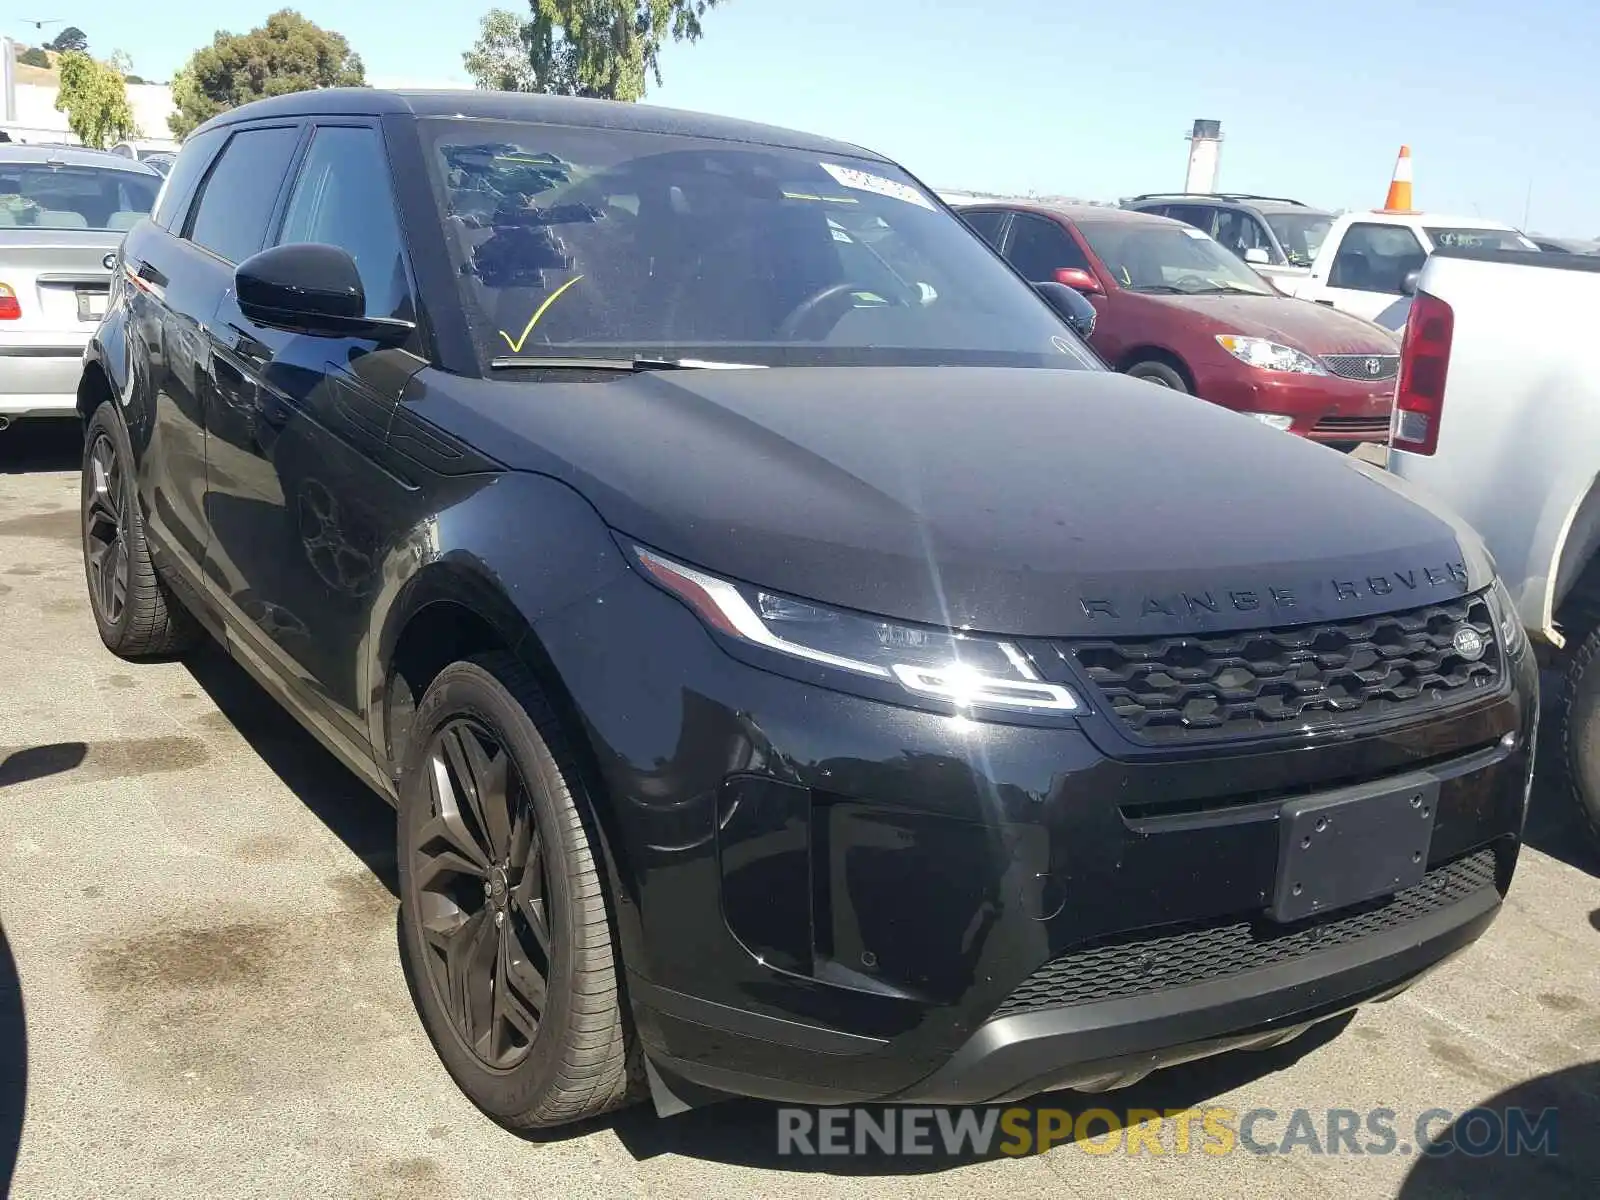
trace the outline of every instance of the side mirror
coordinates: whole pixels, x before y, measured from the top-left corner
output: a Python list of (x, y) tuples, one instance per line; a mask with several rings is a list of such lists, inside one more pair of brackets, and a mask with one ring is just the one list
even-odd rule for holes
[(1249, 264), (1256, 265), (1270, 265), (1270, 257), (1266, 249), (1259, 247), (1252, 247), (1245, 250), (1244, 255), (1244, 261)]
[(1103, 290), (1094, 275), (1086, 269), (1075, 267), (1057, 268), (1053, 273), (1053, 281), (1079, 292), (1101, 294)]
[(1408, 296), (1412, 296), (1416, 293), (1421, 273), (1418, 269), (1406, 273), (1401, 284), (1401, 294)]
[(1058, 282), (1040, 282), (1033, 285), (1037, 292), (1078, 335), (1086, 339), (1090, 337), (1094, 328), (1097, 314), (1095, 308), (1082, 294), (1070, 287)]
[(354, 261), (346, 251), (327, 244), (295, 243), (268, 248), (247, 259), (234, 270), (234, 286), (240, 310), (248, 320), (265, 327), (323, 337), (360, 337), (391, 343), (403, 341), (416, 327), (411, 321), (366, 317), (364, 288)]

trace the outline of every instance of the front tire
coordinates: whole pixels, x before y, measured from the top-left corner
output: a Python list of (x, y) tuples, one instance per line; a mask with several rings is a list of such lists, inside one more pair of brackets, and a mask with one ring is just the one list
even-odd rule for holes
[(1560, 716), (1560, 741), (1564, 771), (1570, 793), (1587, 823), (1594, 845), (1600, 849), (1600, 662), (1600, 627), (1595, 627), (1579, 644), (1568, 663), (1565, 675)]
[(1189, 389), (1182, 375), (1168, 364), (1153, 359), (1136, 363), (1126, 369), (1125, 373), (1131, 377), (1142, 379), (1179, 392), (1187, 393)]
[(132, 449), (124, 425), (108, 403), (97, 407), (86, 425), (81, 488), (82, 540), (91, 610), (102, 642), (114, 653), (126, 659), (176, 655), (190, 649), (202, 634), (197, 624), (156, 573), (145, 537), (134, 481)]
[(574, 797), (579, 775), (554, 718), (531, 674), (509, 655), (491, 655), (450, 665), (429, 686), (416, 712), (400, 786), (399, 860), (402, 946), (418, 1011), (442, 1062), (466, 1095), (489, 1115), (511, 1128), (550, 1127), (593, 1117), (631, 1101), (632, 1072), (617, 976), (617, 959), (597, 866)]

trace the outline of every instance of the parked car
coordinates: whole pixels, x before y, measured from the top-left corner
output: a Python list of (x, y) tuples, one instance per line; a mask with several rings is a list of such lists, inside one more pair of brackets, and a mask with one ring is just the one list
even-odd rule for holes
[(996, 203), (963, 207), (960, 214), (1029, 280), (1059, 280), (1087, 294), (1099, 313), (1090, 344), (1115, 369), (1250, 415), (1270, 426), (1343, 448), (1388, 437), (1399, 345), (1390, 333), (1367, 322), (1284, 297), (1204, 233), (1179, 221), (1107, 207)]
[(170, 158), (176, 154), (178, 147), (178, 142), (165, 139), (132, 139), (115, 142), (110, 148), (109, 152), (124, 157), (143, 162), (159, 157)]
[(142, 164), (150, 167), (160, 173), (163, 177), (169, 174), (176, 157), (175, 153), (163, 152), (152, 152), (142, 156), (139, 160)]
[(1600, 399), (1585, 348), (1600, 284), (1600, 257), (1450, 249), (1435, 251), (1421, 272), (1408, 325), (1389, 470), (1472, 523), (1482, 533), (1505, 577), (1518, 614), (1542, 657), (1565, 675), (1556, 753), (1578, 804), (1600, 839), (1600, 561)]
[(104, 643), (123, 657), (178, 653), (205, 628), (314, 734), (397, 807), (401, 942), (423, 1023), (455, 1081), (500, 1122), (539, 1127), (595, 1115), (647, 1089), (664, 1114), (734, 1093), (802, 1103), (979, 1103), (1067, 1086), (1105, 1088), (1202, 1053), (1281, 1042), (1314, 1023), (1399, 990), (1486, 930), (1514, 873), (1537, 714), (1534, 670), (1477, 538), (1342, 457), (1105, 369), (1051, 307), (921, 184), (891, 161), (845, 143), (719, 118), (554, 96), (326, 89), (261, 100), (215, 117), (186, 141), (155, 214), (128, 235), (112, 305), (84, 365), (83, 539), (91, 610)]
[(1269, 280), (1307, 275), (1317, 252), (1334, 219), (1334, 214), (1292, 199), (1241, 193), (1157, 193), (1137, 196), (1122, 202), (1122, 208), (1180, 220), (1205, 232)]
[(74, 416), (85, 344), (107, 309), (115, 250), (128, 228), (151, 210), (162, 178), (147, 167), (99, 151), (0, 144), (0, 431), (16, 418), (27, 416)]
[(1369, 319), (1376, 318), (1406, 294), (1407, 280), (1420, 270), (1429, 253), (1447, 247), (1538, 252), (1536, 244), (1510, 226), (1491, 220), (1426, 213), (1377, 210), (1363, 213), (1346, 213), (1337, 218), (1325, 237), (1305, 278), (1285, 280), (1284, 287), (1295, 296)]

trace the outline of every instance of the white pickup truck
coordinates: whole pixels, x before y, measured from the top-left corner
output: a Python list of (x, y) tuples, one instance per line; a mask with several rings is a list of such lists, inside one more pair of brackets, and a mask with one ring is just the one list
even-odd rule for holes
[(1447, 248), (1535, 251), (1539, 248), (1517, 231), (1501, 223), (1476, 217), (1456, 217), (1430, 213), (1383, 211), (1345, 213), (1336, 219), (1319, 245), (1308, 275), (1276, 279), (1276, 286), (1292, 295), (1336, 308), (1368, 320), (1376, 318), (1405, 293), (1407, 277), (1421, 269), (1429, 254)]
[(1406, 325), (1387, 468), (1456, 512), (1482, 534), (1544, 663), (1563, 669), (1565, 684), (1559, 706), (1560, 744), (1545, 751), (1559, 754), (1573, 793), (1600, 838), (1600, 482), (1600, 387), (1586, 348), (1600, 307), (1600, 257), (1445, 248), (1433, 252), (1420, 273)]

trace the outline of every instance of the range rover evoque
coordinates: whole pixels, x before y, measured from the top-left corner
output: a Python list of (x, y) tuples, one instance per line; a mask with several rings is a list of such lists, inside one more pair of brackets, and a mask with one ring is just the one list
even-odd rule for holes
[(803, 1102), (985, 1102), (1059, 1088), (1106, 1089), (1193, 1056), (1276, 1041), (1401, 988), (1478, 937), (1494, 918), (1516, 863), (1534, 747), (1535, 671), (1489, 559), (1470, 530), (1409, 500), (1400, 483), (1217, 407), (1108, 372), (1071, 329), (1069, 303), (1029, 285), (913, 177), (880, 155), (803, 134), (637, 106), (545, 97), (323, 90), (259, 101), (213, 119), (187, 140), (150, 218), (131, 230), (77, 393), (85, 427), (83, 541), (93, 614), (106, 645), (126, 657), (177, 654), (207, 630), (311, 731), (397, 807), (403, 951), (422, 1020), (451, 1075), (483, 1110), (511, 1126), (557, 1125), (649, 1095), (664, 1114), (733, 1094)]

